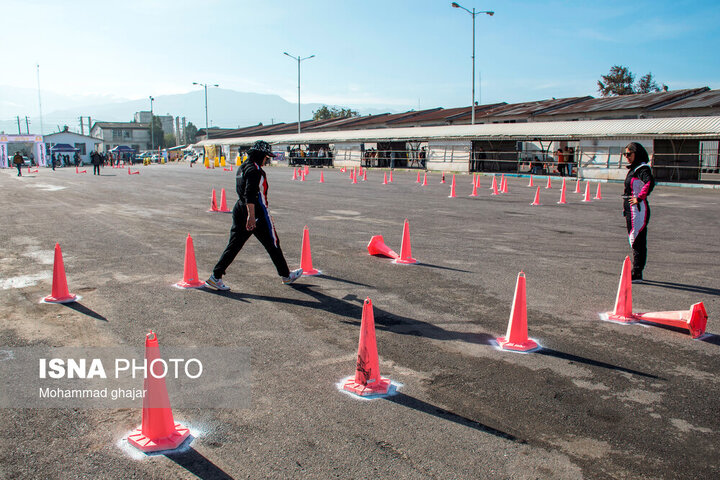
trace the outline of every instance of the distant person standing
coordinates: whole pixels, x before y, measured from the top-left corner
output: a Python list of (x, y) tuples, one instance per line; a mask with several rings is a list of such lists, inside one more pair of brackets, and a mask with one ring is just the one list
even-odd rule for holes
[(92, 151), (94, 152), (91, 155), (91, 162), (93, 166), (93, 175), (100, 175), (100, 166), (102, 162), (102, 158), (100, 154), (96, 151)]
[(52, 153), (51, 156), (51, 165), (53, 172), (56, 168), (56, 158), (54, 153)]
[(24, 162), (23, 156), (21, 155), (19, 151), (17, 151), (14, 156), (13, 159), (13, 163), (17, 169), (18, 173), (17, 175), (18, 177), (22, 176), (22, 171), (21, 173), (22, 166)]
[(624, 155), (627, 159), (629, 172), (626, 177), (623, 199), (623, 214), (626, 219), (626, 223), (630, 245), (633, 251), (632, 283), (641, 283), (643, 279), (643, 271), (646, 264), (647, 254), (647, 227), (650, 217), (650, 210), (647, 198), (653, 190), (655, 183), (649, 163), (648, 153), (641, 144), (632, 141), (625, 149)]
[(274, 155), (269, 144), (264, 141), (260, 140), (255, 142), (249, 152), (248, 161), (243, 162), (236, 176), (236, 189), (239, 198), (232, 211), (233, 222), (228, 243), (206, 284), (219, 290), (230, 290), (221, 279), (224, 274), (251, 235), (255, 235), (269, 254), (284, 284), (290, 284), (302, 276), (302, 267), (290, 272), (280, 246), (279, 241), (269, 210), (267, 197), (268, 185), (266, 174), (262, 167)]

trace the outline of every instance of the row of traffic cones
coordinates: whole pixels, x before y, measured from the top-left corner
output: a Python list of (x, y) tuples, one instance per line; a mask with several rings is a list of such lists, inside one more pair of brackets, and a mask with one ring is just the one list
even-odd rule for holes
[[(566, 182), (564, 178), (562, 183), (560, 199), (557, 203), (560, 204), (566, 204)], [(590, 193), (590, 188), (589, 181), (587, 181), (585, 191), (584, 197), (582, 201), (587, 203), (591, 202)], [(538, 186), (535, 194), (534, 201), (529, 205), (533, 206), (540, 205), (539, 199), (540, 187)], [(601, 183), (598, 183), (597, 188), (596, 194), (594, 198), (596, 200), (602, 200), (601, 187)], [(551, 188), (550, 186), (545, 188)], [(576, 193), (578, 190), (576, 187)], [(549, 185), (549, 178), (548, 183)]]

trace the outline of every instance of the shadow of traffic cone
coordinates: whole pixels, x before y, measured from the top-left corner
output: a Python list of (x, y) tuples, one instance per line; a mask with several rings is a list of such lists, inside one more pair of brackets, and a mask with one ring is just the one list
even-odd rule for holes
[(526, 283), (525, 274), (521, 271), (518, 275), (513, 303), (512, 305), (508, 328), (505, 336), (496, 338), (501, 349), (519, 351), (525, 352), (540, 347), (536, 342), (528, 338), (527, 329)]
[(547, 183), (545, 188), (548, 189), (552, 189), (551, 177), (549, 176), (548, 175)]
[(602, 183), (598, 182), (596, 194), (594, 198), (596, 200), (602, 200), (601, 189), (601, 184)]
[(313, 268), (311, 250), (309, 235), (309, 230), (307, 226), (305, 226), (303, 231), (303, 235), (301, 251), (301, 267), (303, 271), (302, 274), (306, 276), (312, 276), (321, 274), (322, 272), (318, 270)]
[(581, 193), (580, 186), (580, 182), (579, 177), (576, 181), (576, 186), (574, 192), (575, 193)]
[(355, 376), (343, 384), (343, 389), (361, 396), (376, 395), (386, 394), (390, 388), (391, 382), (389, 379), (381, 377), (380, 372), (375, 330), (374, 314), (371, 300), (366, 298), (363, 307), (358, 351)]
[(560, 200), (556, 203), (561, 204), (566, 204), (566, 182), (564, 178), (563, 179), (563, 183), (562, 183)]
[(220, 207), (218, 211), (222, 213), (231, 213), (231, 209), (230, 211), (227, 206), (225, 189), (223, 187), (221, 190), (221, 196)]
[(529, 205), (533, 206), (537, 206), (541, 205), (539, 201), (539, 194), (540, 188), (538, 185), (534, 199), (534, 201)]
[(157, 370), (157, 364), (163, 365), (164, 363), (161, 358), (156, 334), (152, 330), (146, 335), (145, 350), (145, 360), (149, 370), (144, 381), (144, 389), (142, 421), (141, 426), (128, 436), (127, 442), (145, 453), (175, 449), (181, 445), (190, 434), (189, 429), (174, 421), (166, 386), (164, 375), (160, 376)]
[(383, 185), (387, 185), (388, 181), (387, 183), (387, 172), (384, 173)]
[(219, 212), (217, 205), (216, 196), (216, 192), (214, 188), (212, 191), (211, 202), (211, 206), (208, 212)]
[(589, 181), (587, 181), (586, 184), (585, 193), (582, 202), (591, 202), (590, 194), (589, 189)]
[(426, 171), (423, 177), (422, 187), (423, 186), (427, 186), (427, 173)]
[(319, 183), (324, 183), (324, 176), (322, 171), (321, 173)]
[(493, 191), (491, 195), (499, 195), (497, 183), (497, 178), (494, 174), (491, 188)]
[(41, 301), (44, 303), (69, 303), (77, 301), (79, 297), (76, 295), (69, 292), (64, 266), (64, 263), (61, 249), (58, 242), (56, 243), (54, 253), (53, 280), (51, 290), (51, 295), (44, 297)]
[(374, 255), (385, 256), (390, 258), (397, 259), (400, 257), (397, 253), (388, 247), (384, 242), (382, 235), (377, 235), (372, 237), (367, 247), (368, 253), (370, 255)]
[(601, 319), (624, 323), (630, 323), (635, 321), (632, 311), (632, 294), (631, 271), (631, 261), (629, 256), (626, 256), (624, 261), (618, 288), (614, 310), (613, 311), (600, 314)]
[(184, 265), (183, 280), (174, 285), (175, 287), (184, 289), (191, 288), (199, 288), (204, 287), (205, 283), (199, 279), (192, 237), (188, 234), (186, 241), (186, 245), (184, 261)]
[(527, 186), (530, 187), (534, 187), (533, 181), (533, 177), (531, 173), (529, 183)]
[(642, 313), (634, 314), (633, 317), (638, 320), (647, 323), (664, 325), (688, 330), (692, 338), (698, 338), (704, 335), (708, 316), (702, 301), (691, 306), (689, 310), (685, 311), (676, 311), (654, 312)]
[(451, 191), (449, 196), (447, 197), (450, 198), (456, 198), (455, 187), (456, 187), (456, 183), (455, 174), (453, 174), (451, 186)]
[(403, 235), (402, 240), (400, 257), (395, 259), (393, 263), (404, 264), (416, 264), (417, 260), (412, 257), (410, 235), (409, 227), (409, 223), (407, 219), (405, 219), (403, 231)]

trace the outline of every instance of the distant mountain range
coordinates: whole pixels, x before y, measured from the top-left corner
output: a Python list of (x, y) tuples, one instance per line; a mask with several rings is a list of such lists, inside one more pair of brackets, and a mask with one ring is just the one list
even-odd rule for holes
[[(250, 93), (218, 88), (208, 89), (208, 113), (210, 126), (233, 128), (255, 125), (297, 121), (297, 103), (291, 103), (277, 95)], [(66, 124), (74, 131), (80, 131), (80, 116), (84, 117), (86, 135), (87, 133), (87, 116), (91, 117), (93, 122), (98, 121), (132, 121), (135, 112), (149, 110), (150, 104), (149, 99), (130, 100), (114, 98), (109, 96), (67, 96), (51, 92), (43, 93), (43, 132), (47, 134), (59, 131)], [(30, 133), (40, 133), (40, 120), (38, 114), (38, 92), (33, 89), (0, 86), (0, 131), (11, 134), (19, 133), (16, 116), (20, 116), (21, 132), (26, 133), (25, 115), (29, 117)], [(155, 115), (183, 116), (199, 128), (205, 128), (205, 106), (203, 89), (182, 94), (156, 96), (153, 105)], [(322, 104), (317, 103), (302, 104), (302, 119), (307, 121)], [(395, 112), (392, 108), (384, 110), (355, 108), (362, 115)], [(340, 105), (345, 108), (353, 106)]]

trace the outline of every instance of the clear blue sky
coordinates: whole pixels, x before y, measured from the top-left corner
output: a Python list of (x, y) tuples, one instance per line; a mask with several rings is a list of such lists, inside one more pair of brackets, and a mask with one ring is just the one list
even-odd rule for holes
[[(316, 57), (302, 63), (302, 102), (317, 102), (349, 106), (381, 106), (397, 110), (470, 105), (472, 16), (450, 6), (450, 0), (361, 1), (125, 0), (118, 2), (75, 0), (3, 0), (1, 9), (3, 20), (3, 66), (0, 85), (36, 88), (36, 65), (40, 64), (42, 90), (72, 94), (104, 94), (127, 99), (191, 91), (193, 81), (219, 83), (221, 87), (243, 91), (277, 94), (294, 103), (297, 93), (297, 64), (282, 53)], [(595, 82), (615, 64), (627, 65), (638, 77), (649, 72), (672, 89), (706, 86), (720, 89), (720, 1), (552, 1), (464, 0), (459, 3), (469, 9), (495, 10), (495, 16), (477, 16), (477, 71), (482, 80), (481, 100), (484, 104), (597, 94)]]

